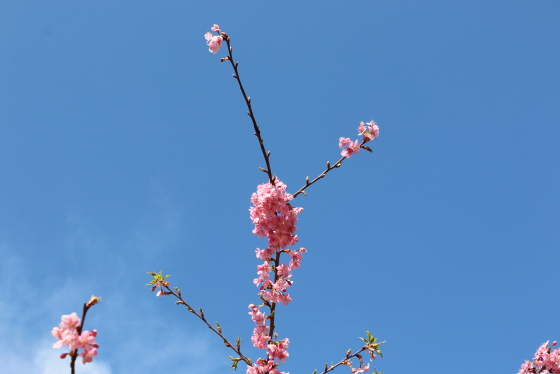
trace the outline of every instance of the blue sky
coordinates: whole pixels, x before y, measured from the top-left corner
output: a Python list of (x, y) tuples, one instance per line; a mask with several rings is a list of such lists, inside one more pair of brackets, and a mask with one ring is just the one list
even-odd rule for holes
[(248, 344), (253, 325), (246, 305), (257, 302), (255, 249), (266, 242), (250, 234), (249, 197), (267, 177), (257, 169), (264, 164), (230, 66), (207, 51), (203, 36), (215, 22), (231, 36), (235, 56), (271, 158), (273, 172), (294, 192), (324, 169), (325, 162), (339, 159), (338, 137), (356, 137), (357, 123), (374, 119), (382, 129), (371, 154), (362, 151), (294, 201), (303, 208), (298, 226), (301, 245), (308, 249), (301, 268), (294, 272), (291, 305), (278, 309), (277, 332), (291, 340), (290, 357), (282, 370), (307, 374), (329, 362), (338, 362), (349, 347), (358, 348), (366, 329), (384, 341), (385, 359), (373, 363), (385, 373), (481, 372), (512, 373), (546, 340), (560, 340), (560, 328), (554, 320), (560, 305), (557, 288), (560, 259), (560, 22), (560, 1), (385, 1), (303, 2), (69, 1), (25, 2), (0, 0), (0, 335), (0, 358), (5, 374), (66, 372), (50, 332), (62, 315), (77, 312), (93, 293), (104, 299), (88, 313), (86, 328), (99, 330), (100, 353), (93, 364), (78, 367), (78, 373), (104, 374), (153, 372), (210, 374), (228, 372), (230, 353), (206, 327), (169, 298), (156, 298), (145, 285), (150, 279), (144, 272), (163, 270), (194, 306), (203, 308), (210, 321), (219, 320), (228, 338), (242, 337), (243, 351), (255, 359), (259, 352)]

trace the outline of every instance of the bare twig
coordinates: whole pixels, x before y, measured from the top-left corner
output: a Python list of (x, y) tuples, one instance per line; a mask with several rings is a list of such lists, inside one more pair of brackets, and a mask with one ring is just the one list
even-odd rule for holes
[(204, 312), (199, 308), (199, 312), (195, 311), (182, 297), (180, 292), (178, 288), (174, 290), (167, 285), (163, 285), (168, 291), (164, 293), (168, 295), (173, 295), (180, 300), (176, 304), (181, 304), (186, 306), (189, 312), (193, 313), (195, 315), (200, 319), (214, 332), (224, 341), (225, 346), (230, 348), (245, 362), (250, 366), (252, 366), (252, 361), (241, 353), (239, 344), (234, 345), (228, 341), (228, 339), (221, 333), (221, 328), (218, 323), (217, 328), (216, 328), (209, 323), (204, 316)]
[(341, 365), (348, 365), (350, 359), (357, 356), (362, 352), (368, 349), (366, 345), (353, 354), (347, 354), (347, 356), (342, 360), (338, 363), (334, 365), (332, 363), (329, 367), (326, 363), (325, 366), (325, 370), (320, 374), (324, 374), (329, 372), (333, 370), (337, 367)]
[(223, 39), (227, 44), (227, 47), (229, 55), (228, 58), (221, 59), (222, 61), (229, 60), (231, 64), (234, 71), (233, 77), (237, 80), (240, 89), (245, 101), (248, 108), (248, 112), (247, 113), (250, 117), (252, 121), (255, 133), (258, 139), (261, 150), (266, 163), (266, 170), (264, 170), (268, 175), (270, 183), (273, 185), (275, 184), (273, 176), (271, 169), (269, 157), (270, 157), (270, 152), (271, 151), (267, 152), (264, 146), (264, 141), (262, 137), (254, 115), (251, 103), (251, 98), (247, 96), (240, 78), (238, 68), (239, 62), (234, 62), (232, 52), (232, 48), (230, 44), (230, 38), (227, 34), (222, 32), (221, 35)]
[[(331, 166), (329, 162), (327, 160), (327, 168), (320, 175), (316, 177), (313, 181), (309, 182), (309, 177), (306, 178), (306, 184), (295, 193), (294, 192), (293, 196), (295, 199), (298, 195), (303, 193), (305, 196), (305, 190), (319, 180), (326, 176), (327, 173), (332, 170), (336, 168), (338, 168), (342, 165), (342, 161), (346, 159), (348, 157), (341, 157), (335, 164)], [(363, 140), (360, 145), (360, 149), (362, 147), (366, 142), (367, 141)], [(367, 146), (366, 149), (368, 149)]]

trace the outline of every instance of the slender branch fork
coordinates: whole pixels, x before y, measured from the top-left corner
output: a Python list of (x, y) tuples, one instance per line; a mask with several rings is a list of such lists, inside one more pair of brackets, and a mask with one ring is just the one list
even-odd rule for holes
[(222, 32), (221, 35), (227, 44), (229, 56), (226, 58), (222, 59), (222, 61), (229, 60), (231, 64), (234, 71), (233, 77), (237, 80), (240, 89), (243, 96), (248, 109), (247, 113), (250, 117), (252, 121), (255, 133), (258, 139), (261, 150), (266, 163), (266, 170), (264, 170), (268, 175), (270, 183), (273, 185), (275, 184), (273, 175), (271, 169), (269, 157), (270, 157), (270, 151), (267, 152), (264, 146), (264, 140), (262, 139), (260, 130), (257, 124), (256, 119), (254, 115), (251, 103), (251, 98), (247, 96), (239, 75), (238, 68), (239, 62), (234, 62), (232, 52), (232, 48), (230, 44), (230, 39), (227, 34)]

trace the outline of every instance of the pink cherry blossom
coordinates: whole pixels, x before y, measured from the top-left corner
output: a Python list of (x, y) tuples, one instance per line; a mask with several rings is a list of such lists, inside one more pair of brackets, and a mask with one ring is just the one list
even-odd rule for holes
[(256, 307), (252, 309), (252, 311), (248, 313), (250, 314), (252, 319), (256, 325), (264, 325), (265, 321), (265, 317), (263, 313), (261, 312)]
[(375, 123), (373, 120), (369, 122), (368, 122), (366, 127), (363, 122), (361, 122), (358, 128), (359, 135), (363, 135), (364, 142), (368, 142), (372, 140), (373, 140), (379, 136), (379, 128)]
[(215, 32), (220, 33), (221, 31), (218, 25), (217, 24), (213, 24), (215, 25), (210, 29)]
[(360, 147), (358, 140), (354, 141), (356, 142), (351, 142), (348, 144), (348, 148), (344, 149), (341, 153), (342, 156), (348, 158), (355, 154), (359, 153)]
[(97, 349), (96, 348), (92, 348), (89, 350), (81, 352), (79, 356), (82, 357), (82, 363), (85, 364), (93, 361), (93, 357), (98, 355)]
[(366, 130), (366, 129), (365, 125), (363, 121), (362, 120), (359, 124), (358, 131), (358, 135), (362, 135)]
[(271, 259), (275, 251), (271, 248), (267, 248), (262, 250), (258, 248), (257, 247), (256, 253), (256, 257), (260, 259), (265, 260)]
[(297, 215), (303, 210), (302, 208), (292, 207), (289, 203), (294, 197), (286, 191), (287, 186), (276, 178), (275, 185), (268, 183), (259, 185), (256, 192), (250, 197), (253, 205), (250, 209), (250, 215), (254, 225), (253, 234), (260, 237), (267, 236), (269, 247), (277, 251), (291, 245), (295, 244), (298, 240), (297, 235), (295, 235), (297, 219)]
[(209, 51), (215, 54), (217, 53), (222, 46), (223, 38), (220, 36), (214, 35), (209, 32), (205, 34), (205, 38), (209, 47)]
[[(89, 331), (85, 330), (78, 334), (78, 329), (80, 326), (80, 317), (79, 319), (75, 312), (69, 315), (63, 315), (61, 318), (61, 322), (58, 327), (53, 328), (51, 334), (58, 340), (53, 346), (53, 348), (60, 348), (66, 345), (71, 352), (82, 349), (84, 351), (78, 356), (82, 357), (82, 361), (84, 364), (92, 361), (93, 357), (97, 355), (97, 348), (99, 348), (95, 341), (97, 334), (97, 330)], [(69, 354), (68, 353), (64, 353), (59, 357), (64, 358)]]
[(350, 138), (346, 138), (340, 137), (339, 140), (339, 148), (341, 148), (341, 149), (349, 146), (352, 142)]
[(556, 373), (560, 372), (560, 349), (558, 348), (552, 349), (556, 342), (553, 342), (549, 347), (548, 340), (546, 343), (542, 344), (536, 352), (533, 361), (525, 361), (522, 365), (518, 374), (541, 373), (545, 374), (550, 373)]
[(63, 315), (61, 318), (61, 322), (59, 325), (60, 329), (72, 331), (77, 329), (76, 328), (80, 325), (80, 319), (77, 315), (76, 313), (73, 313), (69, 315)]

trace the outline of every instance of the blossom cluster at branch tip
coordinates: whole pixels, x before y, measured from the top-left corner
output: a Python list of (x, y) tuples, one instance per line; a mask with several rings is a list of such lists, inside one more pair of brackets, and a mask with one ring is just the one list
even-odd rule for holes
[[(223, 39), (224, 38), (220, 35), (215, 35), (210, 32), (208, 32), (203, 36), (205, 36), (206, 42), (209, 48), (209, 51), (213, 53), (214, 54), (216, 54), (222, 46)], [(214, 24), (214, 26), (210, 29), (213, 31), (219, 34), (221, 34), (221, 31), (218, 25)]]
[(522, 365), (518, 374), (530, 374), (534, 373), (549, 374), (555, 374), (560, 373), (560, 348), (551, 348), (557, 345), (556, 340), (549, 345), (549, 340), (547, 342), (541, 345), (535, 353), (533, 361), (525, 361)]
[(363, 137), (364, 143), (366, 143), (377, 138), (379, 135), (379, 128), (372, 119), (371, 121), (366, 124), (365, 125), (363, 121), (359, 123), (358, 131), (358, 135), (362, 135)]
[[(82, 359), (83, 364), (85, 364), (92, 361), (94, 356), (98, 354), (97, 350), (99, 347), (95, 340), (97, 334), (97, 330), (78, 332), (80, 325), (80, 319), (75, 312), (69, 315), (63, 315), (61, 318), (61, 322), (58, 327), (53, 328), (51, 334), (59, 340), (53, 345), (53, 348), (60, 348), (63, 346), (67, 346), (71, 352), (61, 354), (60, 358), (64, 358), (69, 354), (73, 354), (72, 352), (80, 349), (84, 350), (79, 355)], [(95, 302), (99, 301), (98, 297)]]
[(363, 138), (361, 145), (358, 140), (353, 142), (350, 138), (339, 137), (339, 148), (343, 149), (341, 153), (342, 157), (348, 158), (355, 154), (359, 153), (361, 147), (367, 150), (372, 151), (367, 147), (362, 145), (378, 137), (379, 133), (379, 128), (373, 120), (365, 124), (362, 120), (358, 127), (358, 135), (361, 135)]

